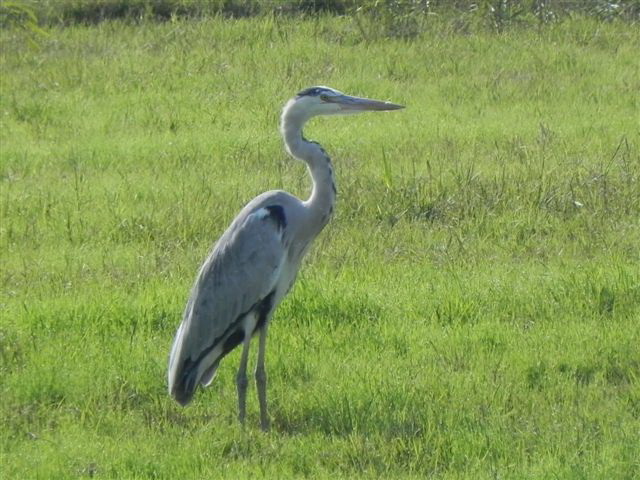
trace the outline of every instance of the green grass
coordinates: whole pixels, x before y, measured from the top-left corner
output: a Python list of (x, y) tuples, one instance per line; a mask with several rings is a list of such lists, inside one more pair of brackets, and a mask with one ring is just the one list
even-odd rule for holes
[[(36, 49), (17, 30), (0, 31), (0, 274), (0, 395), (3, 478), (301, 478), (637, 478), (640, 474), (640, 167), (638, 30), (634, 25), (580, 18), (539, 29), (516, 29), (500, 34), (459, 30), (437, 21), (412, 41), (367, 37), (352, 18), (321, 17), (305, 20), (264, 17), (241, 20), (174, 21), (162, 24), (105, 22), (91, 27), (49, 28)], [(336, 216), (316, 243), (294, 289), (275, 314), (267, 352), (272, 432), (260, 433), (255, 388), (250, 389), (248, 429), (238, 428), (234, 379), (239, 353), (227, 357), (214, 384), (183, 410), (166, 394), (166, 364), (169, 347), (197, 268), (212, 244), (247, 200), (266, 189), (283, 188), (304, 197), (310, 189), (305, 167), (287, 158), (276, 130), (281, 106), (296, 90), (323, 83), (347, 92), (407, 104), (403, 112), (313, 120), (305, 134), (322, 142), (334, 159), (339, 190)]]

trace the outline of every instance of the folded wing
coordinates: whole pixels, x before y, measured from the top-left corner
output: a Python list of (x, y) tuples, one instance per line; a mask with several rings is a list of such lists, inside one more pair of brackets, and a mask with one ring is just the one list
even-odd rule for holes
[(286, 258), (286, 251), (283, 239), (286, 226), (286, 219), (283, 208), (277, 204), (259, 208), (248, 214), (239, 216), (219, 240), (201, 268), (194, 285), (184, 313), (183, 320), (176, 334), (170, 355), (168, 377), (170, 393), (182, 404), (188, 403), (192, 397), (198, 384), (210, 382), (221, 358), (252, 332), (243, 332), (242, 327), (245, 317), (265, 308), (264, 303), (273, 298), (274, 292)]

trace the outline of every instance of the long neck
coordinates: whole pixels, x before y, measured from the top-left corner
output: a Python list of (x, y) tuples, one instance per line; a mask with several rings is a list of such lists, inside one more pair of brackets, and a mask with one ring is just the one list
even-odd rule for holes
[(281, 130), (287, 151), (295, 158), (305, 162), (312, 178), (313, 186), (311, 196), (304, 203), (309, 209), (312, 214), (312, 220), (322, 228), (328, 221), (333, 211), (336, 199), (336, 190), (331, 161), (324, 149), (318, 143), (307, 141), (302, 134), (302, 128), (304, 120), (285, 113), (282, 118)]

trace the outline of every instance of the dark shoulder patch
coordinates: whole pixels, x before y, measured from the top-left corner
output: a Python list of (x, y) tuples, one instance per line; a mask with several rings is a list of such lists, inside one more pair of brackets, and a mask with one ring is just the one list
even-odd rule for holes
[(287, 220), (285, 215), (284, 208), (280, 205), (272, 205), (264, 207), (269, 213), (269, 217), (275, 221), (281, 230), (287, 227)]

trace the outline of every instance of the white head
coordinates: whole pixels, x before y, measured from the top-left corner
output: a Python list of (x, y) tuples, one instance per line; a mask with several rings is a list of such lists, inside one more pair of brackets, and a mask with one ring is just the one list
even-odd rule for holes
[(304, 90), (298, 93), (295, 97), (288, 101), (283, 110), (283, 117), (295, 118), (300, 122), (304, 122), (310, 118), (317, 115), (341, 115), (358, 113), (366, 111), (374, 111), (397, 110), (405, 107), (396, 104), (364, 98), (350, 96), (331, 88), (323, 86), (316, 86)]

